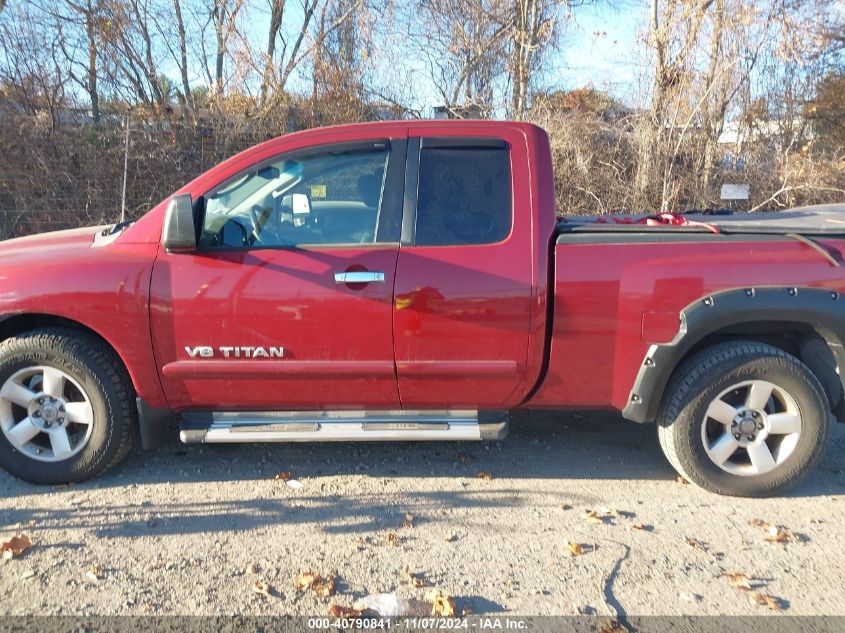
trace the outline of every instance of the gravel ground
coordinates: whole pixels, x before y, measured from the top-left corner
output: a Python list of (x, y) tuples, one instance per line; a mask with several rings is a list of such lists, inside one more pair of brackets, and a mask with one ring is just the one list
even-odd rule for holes
[[(432, 586), (455, 598), (458, 608), (478, 614), (593, 614), (619, 616), (662, 614), (766, 614), (770, 607), (751, 603), (755, 592), (772, 597), (772, 606), (789, 614), (845, 615), (845, 477), (843, 473), (845, 426), (835, 425), (828, 455), (810, 478), (786, 497), (758, 501), (718, 497), (679, 481), (660, 453), (653, 427), (635, 425), (608, 414), (531, 413), (517, 417), (505, 442), (488, 444), (370, 444), (183, 446), (176, 441), (157, 451), (136, 454), (104, 476), (86, 484), (61, 488), (37, 488), (0, 473), (0, 540), (25, 532), (34, 546), (20, 557), (0, 562), (0, 614), (326, 614), (331, 602), (346, 605), (370, 593), (389, 592), (420, 599)], [(337, 576), (335, 597), (295, 590), (292, 579), (302, 570)], [(755, 520), (786, 528), (787, 544), (766, 542), (767, 528), (748, 523)], [(725, 571), (740, 571), (750, 578), (751, 591), (733, 587)], [(290, 471), (303, 487), (295, 488), (273, 477), (281, 471)], [(257, 580), (270, 584), (269, 598), (252, 591)], [(406, 570), (416, 573), (426, 586), (409, 584)], [(587, 510), (597, 510), (598, 519), (586, 519)]]

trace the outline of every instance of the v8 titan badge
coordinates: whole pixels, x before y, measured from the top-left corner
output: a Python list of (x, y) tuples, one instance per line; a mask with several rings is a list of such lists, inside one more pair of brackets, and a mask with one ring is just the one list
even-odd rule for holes
[(284, 347), (221, 346), (216, 348), (209, 346), (199, 346), (193, 347), (185, 346), (185, 350), (190, 358), (195, 359), (199, 358), (203, 359), (219, 357), (226, 358), (239, 358), (246, 359), (269, 358), (284, 358)]

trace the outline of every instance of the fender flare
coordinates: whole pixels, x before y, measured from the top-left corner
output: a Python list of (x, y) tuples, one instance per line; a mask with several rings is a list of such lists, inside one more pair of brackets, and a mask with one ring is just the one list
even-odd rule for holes
[[(680, 330), (670, 343), (652, 345), (648, 350), (629, 394), (628, 402), (622, 412), (624, 418), (637, 422), (652, 422), (656, 419), (664, 392), (675, 370), (692, 348), (707, 336), (729, 326), (767, 322), (788, 322), (810, 326), (828, 345), (838, 368), (845, 370), (845, 298), (839, 292), (820, 288), (788, 287), (747, 287), (725, 290), (703, 297), (680, 310)], [(843, 398), (833, 410), (838, 419), (845, 417), (845, 402)], [(845, 391), (845, 375), (840, 373), (839, 378)]]

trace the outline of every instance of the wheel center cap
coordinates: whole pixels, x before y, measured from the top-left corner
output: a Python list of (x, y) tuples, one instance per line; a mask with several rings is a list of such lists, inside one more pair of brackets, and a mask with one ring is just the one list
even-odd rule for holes
[(29, 413), (32, 420), (38, 427), (47, 430), (64, 426), (66, 420), (66, 416), (64, 412), (64, 401), (41, 393), (30, 405)]
[(739, 422), (739, 432), (743, 435), (749, 435), (753, 434), (757, 430), (757, 426), (754, 420), (748, 419), (744, 419)]

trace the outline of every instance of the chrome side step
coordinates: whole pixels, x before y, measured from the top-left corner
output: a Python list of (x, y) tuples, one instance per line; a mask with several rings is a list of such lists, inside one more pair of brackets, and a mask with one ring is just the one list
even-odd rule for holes
[(180, 429), (180, 439), (185, 443), (318, 442), (325, 441), (399, 441), (500, 440), (507, 435), (508, 411), (368, 411), (357, 411), (283, 412), (191, 412), (183, 414)]

